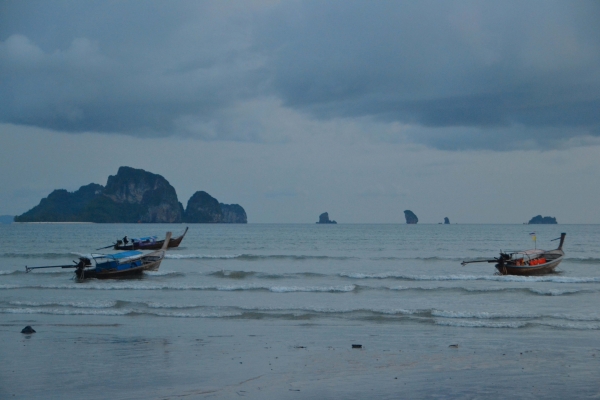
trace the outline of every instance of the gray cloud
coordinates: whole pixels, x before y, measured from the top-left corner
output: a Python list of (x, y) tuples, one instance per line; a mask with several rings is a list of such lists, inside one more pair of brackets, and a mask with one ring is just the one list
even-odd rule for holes
[(128, 134), (141, 137), (177, 135), (195, 136), (207, 140), (261, 141), (261, 121), (237, 114), (241, 104), (268, 96), (280, 99), (283, 106), (317, 120), (369, 118), (380, 123), (399, 123), (411, 126), (400, 134), (406, 140), (450, 150), (485, 148), (506, 150), (523, 146), (561, 147), (576, 137), (600, 136), (600, 4), (592, 1), (556, 2), (432, 1), (410, 2), (307, 1), (274, 3), (264, 2), (38, 2), (6, 1), (0, 7), (0, 122), (29, 125), (76, 133), (85, 131)]

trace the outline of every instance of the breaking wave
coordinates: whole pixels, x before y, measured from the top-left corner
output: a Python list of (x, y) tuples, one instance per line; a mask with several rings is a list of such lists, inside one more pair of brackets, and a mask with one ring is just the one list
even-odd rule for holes
[(36, 314), (69, 315), (122, 316), (148, 316), (178, 318), (226, 318), (249, 319), (283, 319), (294, 320), (303, 319), (338, 318), (346, 320), (368, 320), (392, 323), (400, 323), (408, 321), (446, 326), (470, 328), (521, 328), (534, 325), (550, 327), (559, 329), (594, 330), (600, 329), (600, 315), (588, 315), (544, 314), (508, 312), (457, 311), (430, 309), (413, 309), (358, 308), (338, 309), (327, 307), (310, 307), (290, 308), (273, 306), (267, 307), (206, 307), (195, 304), (173, 304), (146, 302), (93, 302), (89, 303), (81, 302), (19, 302), (13, 301), (10, 307), (0, 308), (0, 314)]
[(357, 257), (339, 256), (302, 255), (262, 255), (246, 254), (224, 255), (193, 254), (167, 254), (165, 258), (172, 259), (234, 259), (251, 261), (262, 260), (325, 260), (329, 259), (336, 260), (344, 260), (357, 259)]
[(97, 283), (90, 283), (78, 284), (80, 283), (49, 285), (0, 285), (0, 289), (30, 289), (83, 290), (151, 290), (200, 291), (269, 291), (277, 293), (294, 292), (351, 292), (357, 289), (357, 285), (325, 286), (281, 286), (251, 285), (183, 285), (161, 284), (143, 284), (131, 282), (105, 284)]
[(339, 276), (354, 279), (393, 279), (411, 281), (485, 281), (508, 282), (542, 282), (565, 283), (600, 283), (600, 277), (565, 277), (560, 275), (531, 277), (508, 275), (437, 275), (412, 275), (393, 272), (371, 274), (365, 273), (340, 273)]

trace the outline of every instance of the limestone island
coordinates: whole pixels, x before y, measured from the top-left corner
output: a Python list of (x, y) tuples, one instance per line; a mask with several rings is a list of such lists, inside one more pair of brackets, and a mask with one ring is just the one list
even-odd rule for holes
[(336, 224), (338, 223), (334, 220), (330, 220), (327, 212), (323, 213), (319, 216), (319, 221), (315, 223), (320, 224)]
[(174, 187), (162, 176), (140, 169), (122, 166), (114, 177), (109, 175), (106, 186), (93, 183), (80, 187), (75, 193), (62, 189), (54, 190), (36, 206), (21, 215), (14, 217), (15, 222), (85, 222), (110, 223), (247, 223), (247, 217), (244, 209), (237, 204), (222, 204), (203, 191), (196, 192), (188, 202), (186, 210), (179, 201)]
[(450, 225), (450, 219), (447, 218), (449, 217), (444, 217), (444, 225)]
[(555, 217), (545, 216), (547, 217), (542, 217), (541, 215), (537, 215), (529, 220), (528, 224), (557, 224), (557, 222)]
[(405, 210), (404, 212), (407, 225), (408, 224), (417, 224), (418, 222), (418, 217), (410, 210)]

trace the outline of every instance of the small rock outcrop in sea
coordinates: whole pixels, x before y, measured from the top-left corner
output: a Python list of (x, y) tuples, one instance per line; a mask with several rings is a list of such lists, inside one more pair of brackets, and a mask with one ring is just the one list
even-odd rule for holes
[(206, 192), (202, 191), (197, 191), (189, 200), (186, 209), (184, 219), (186, 223), (247, 223), (247, 216), (245, 210), (239, 204), (225, 204), (221, 203)]
[(317, 224), (336, 224), (338, 223), (334, 220), (330, 220), (327, 212), (324, 212), (326, 213), (322, 213), (319, 217), (319, 222), (318, 220)]
[[(187, 215), (177, 197), (176, 191), (163, 176), (142, 170), (124, 166), (119, 168), (117, 174), (108, 178), (106, 187), (93, 183), (82, 187), (73, 193), (63, 189), (55, 190), (46, 198), (42, 199), (39, 204), (20, 216), (13, 217), (16, 222), (85, 222), (108, 223), (183, 223)], [(193, 222), (247, 223), (247, 217), (243, 208), (236, 204), (229, 205), (221, 204), (205, 192), (196, 192), (203, 193), (215, 202), (216, 216), (192, 217)], [(198, 208), (189, 210), (192, 216), (200, 212)], [(210, 206), (205, 213), (211, 214)]]
[(444, 217), (444, 224), (450, 224), (450, 221), (448, 217)]
[(417, 224), (418, 222), (418, 217), (410, 210), (405, 210), (404, 212), (407, 225), (408, 224)]
[(537, 215), (529, 220), (528, 224), (557, 224), (556, 218), (547, 216), (548, 217), (542, 217), (541, 215)]
[(22, 329), (21, 333), (25, 334), (29, 334), (36, 333), (36, 331), (30, 326), (26, 326), (26, 327)]

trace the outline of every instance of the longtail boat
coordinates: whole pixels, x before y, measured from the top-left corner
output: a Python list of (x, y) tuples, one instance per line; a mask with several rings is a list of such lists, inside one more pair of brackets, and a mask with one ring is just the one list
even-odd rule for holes
[[(91, 259), (87, 257), (80, 257), (79, 261), (76, 265), (54, 266), (32, 267), (26, 267), (26, 272), (36, 269), (45, 268), (75, 268), (75, 275), (78, 280), (82, 280), (90, 278), (105, 279), (126, 277), (140, 274), (145, 271), (155, 271), (159, 269), (161, 263), (165, 256), (168, 244), (171, 237), (171, 232), (167, 232), (166, 236), (161, 249), (148, 253), (144, 253), (140, 251), (128, 251), (112, 254), (92, 254)], [(93, 259), (95, 265), (91, 264)]]
[(491, 260), (485, 260), (463, 261), (461, 265), (481, 262), (494, 263), (499, 275), (518, 275), (523, 276), (542, 275), (555, 273), (555, 269), (564, 258), (564, 252), (562, 248), (567, 233), (561, 233), (561, 237), (553, 240), (560, 240), (559, 245), (556, 249), (547, 251), (548, 250), (536, 249), (524, 250), (512, 252), (500, 252), (500, 256)]
[[(153, 236), (138, 238), (134, 238), (128, 239), (126, 235), (124, 238), (116, 241), (114, 245), (104, 247), (106, 248), (111, 247), (115, 250), (156, 250), (162, 248), (164, 240), (158, 240), (158, 236)], [(174, 248), (178, 247), (188, 231), (188, 227), (187, 226), (182, 235), (172, 238), (168, 241), (168, 248)]]

